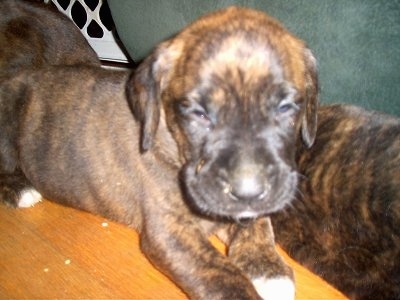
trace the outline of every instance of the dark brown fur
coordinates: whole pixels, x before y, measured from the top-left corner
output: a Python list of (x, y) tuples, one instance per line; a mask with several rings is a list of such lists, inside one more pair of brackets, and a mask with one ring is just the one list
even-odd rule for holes
[(58, 65), (87, 64), (100, 66), (100, 63), (95, 53), (78, 29), (69, 19), (60, 13), (55, 11), (48, 6), (37, 4), (32, 1), (10, 0), (0, 2), (0, 80), (2, 76), (9, 76), (23, 68), (28, 67), (33, 68), (40, 67), (44, 65)]
[(324, 278), (353, 299), (400, 299), (400, 121), (393, 117), (350, 106), (333, 105), (321, 107), (318, 115), (319, 125), (315, 145), (310, 149), (300, 148), (298, 155), (299, 170), (304, 176), (301, 181), (298, 199), (292, 203), (291, 207), (272, 218), (277, 240), (294, 258)]
[(31, 184), (20, 171), (17, 161), (18, 157), (17, 140), (18, 118), (25, 105), (26, 90), (24, 85), (13, 77), (22, 72), (33, 69), (38, 69), (51, 65), (83, 65), (100, 66), (100, 62), (95, 53), (76, 26), (66, 17), (48, 5), (34, 1), (8, 0), (1, 2), (0, 9), (0, 83), (2, 87), (0, 91), (0, 125), (2, 136), (0, 140), (0, 184), (1, 190), (0, 194), (3, 198), (12, 199), (19, 197), (19, 192)]
[[(0, 105), (13, 109), (0, 115), (0, 126), (7, 126), (3, 119), (12, 124), (12, 142), (0, 144), (0, 158), (6, 162), (0, 180), (4, 200), (18, 205), (18, 194), (22, 189), (17, 183), (37, 189), (45, 198), (104, 216), (136, 228), (140, 232), (142, 250), (155, 265), (168, 275), (192, 298), (213, 299), (252, 299), (270, 295), (266, 281), (285, 279), (288, 286), (277, 291), (276, 299), (292, 298), (292, 273), (275, 251), (270, 219), (263, 216), (288, 204), (293, 197), (297, 180), (294, 158), (296, 141), (302, 138), (307, 145), (313, 144), (318, 90), (314, 58), (303, 42), (288, 33), (278, 22), (259, 12), (236, 8), (230, 8), (204, 17), (186, 28), (174, 38), (160, 45), (130, 79), (128, 73), (106, 71), (92, 66), (43, 66), (35, 70), (21, 70), (0, 85)], [(208, 185), (209, 180), (227, 180), (228, 187), (233, 187), (250, 173), (251, 185), (239, 188), (240, 195), (233, 196), (230, 190), (214, 184)], [(221, 255), (208, 241), (208, 236), (216, 232), (229, 246), (228, 256)], [(243, 127), (247, 129), (248, 137), (242, 140)], [(225, 145), (218, 143), (217, 137), (223, 138)], [(230, 52), (231, 46), (236, 47), (237, 52)], [(16, 184), (11, 186), (8, 180), (14, 180)], [(233, 136), (238, 143), (231, 143)], [(231, 61), (225, 61), (227, 53)]]

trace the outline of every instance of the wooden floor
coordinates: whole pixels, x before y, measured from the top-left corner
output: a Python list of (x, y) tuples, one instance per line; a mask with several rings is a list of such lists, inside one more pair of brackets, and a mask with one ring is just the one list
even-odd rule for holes
[[(71, 299), (75, 298), (108, 299), (183, 299), (187, 298), (172, 282), (154, 268), (139, 251), (137, 233), (123, 226), (89, 214), (44, 201), (29, 209), (12, 209), (0, 204), (0, 299)], [(287, 258), (288, 262), (295, 268), (297, 294), (296, 299), (346, 299), (341, 294), (317, 277)], [(213, 242), (219, 248), (224, 247), (215, 240)]]

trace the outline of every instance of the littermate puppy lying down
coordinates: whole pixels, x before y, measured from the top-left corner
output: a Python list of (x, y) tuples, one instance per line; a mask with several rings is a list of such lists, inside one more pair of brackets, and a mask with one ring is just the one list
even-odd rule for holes
[[(64, 66), (83, 65), (100, 67), (100, 62), (95, 52), (90, 46), (77, 27), (65, 16), (50, 6), (26, 0), (2, 0), (0, 7), (0, 137), (0, 201), (10, 201), (14, 204), (14, 200), (18, 199), (18, 206), (29, 206), (40, 195), (32, 189), (25, 188), (32, 185), (21, 172), (18, 160), (18, 130), (20, 126), (19, 116), (23, 112), (27, 98), (27, 84), (12, 78), (19, 73), (52, 65)], [(31, 85), (38, 85), (43, 84), (39, 81)], [(54, 89), (50, 84), (49, 90)], [(51, 102), (51, 97), (47, 100)], [(60, 80), (59, 84), (64, 80)]]
[(315, 143), (310, 150), (300, 146), (298, 151), (299, 172), (304, 175), (300, 183), (298, 199), (292, 202), (292, 205), (272, 218), (277, 241), (291, 256), (324, 278), (352, 299), (400, 299), (400, 119), (375, 112), (368, 112), (358, 107), (343, 105), (321, 106), (318, 115), (318, 131)]
[(80, 64), (100, 66), (100, 63), (95, 52), (90, 46), (77, 27), (65, 16), (57, 11), (53, 10), (50, 5), (46, 5), (27, 0), (1, 0), (0, 9), (0, 81), (2, 76), (8, 77), (24, 68), (36, 68), (45, 65), (69, 65)]
[[(315, 60), (303, 42), (288, 32), (276, 21), (263, 13), (243, 8), (231, 7), (202, 17), (171, 39), (159, 45), (130, 78), (126, 72), (110, 72), (94, 67), (61, 66), (22, 71), (0, 85), (0, 106), (10, 108), (1, 112), (0, 123), (2, 127), (13, 117), (12, 143), (1, 144), (0, 153), (1, 162), (0, 193), (1, 199), (15, 206), (26, 205), (26, 195), (30, 195), (33, 202), (41, 196), (56, 202), (88, 211), (126, 224), (140, 231), (141, 248), (150, 261), (171, 278), (193, 299), (294, 299), (293, 274), (275, 251), (273, 233), (268, 215), (283, 208), (291, 202), (297, 187), (297, 174), (295, 160), (296, 144), (301, 138), (306, 146), (312, 145), (315, 136), (318, 95)], [(215, 233), (228, 244), (228, 256), (220, 254), (208, 241), (208, 236)]]

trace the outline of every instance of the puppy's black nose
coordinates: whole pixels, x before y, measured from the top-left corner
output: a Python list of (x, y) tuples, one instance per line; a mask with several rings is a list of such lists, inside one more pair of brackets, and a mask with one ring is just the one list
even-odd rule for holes
[(260, 171), (259, 167), (255, 165), (245, 165), (235, 170), (232, 175), (231, 178), (224, 187), (224, 193), (228, 194), (232, 199), (237, 200), (242, 200), (247, 201), (254, 200), (258, 200), (264, 197), (269, 193), (270, 187), (268, 183)]

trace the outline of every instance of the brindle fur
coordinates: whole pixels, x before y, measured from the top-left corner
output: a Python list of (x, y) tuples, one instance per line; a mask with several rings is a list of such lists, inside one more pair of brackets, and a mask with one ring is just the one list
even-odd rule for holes
[[(36, 69), (22, 68), (0, 84), (0, 106), (12, 108), (0, 114), (1, 127), (11, 124), (10, 138), (0, 144), (1, 165), (0, 192), (4, 200), (18, 205), (18, 195), (24, 187), (33, 187), (48, 199), (110, 218), (136, 228), (140, 233), (141, 249), (153, 264), (172, 278), (191, 298), (214, 299), (254, 299), (271, 296), (262, 284), (271, 279), (286, 279), (291, 285), (292, 273), (276, 252), (270, 221), (265, 215), (290, 203), (296, 188), (297, 177), (294, 168), (295, 142), (302, 137), (308, 146), (314, 141), (318, 92), (314, 58), (303, 42), (288, 33), (279, 23), (262, 13), (241, 8), (230, 8), (206, 16), (189, 26), (174, 38), (161, 44), (131, 77), (127, 72), (110, 72), (94, 66), (51, 66), (47, 63)], [(221, 172), (228, 184), (234, 186), (243, 177), (250, 176), (251, 186), (240, 186), (241, 195), (233, 198), (229, 189), (208, 182), (221, 179)], [(216, 232), (229, 246), (228, 256), (221, 254), (211, 246), (207, 236)], [(284, 295), (294, 296), (284, 288), (274, 296), (281, 300)], [(266, 168), (254, 168), (255, 163)], [(265, 185), (275, 184), (264, 191)]]
[(35, 1), (12, 1), (1, 1), (0, 10), (0, 76), (9, 76), (23, 68), (28, 67), (33, 68), (45, 65), (60, 65), (87, 64), (100, 66), (100, 63), (94, 50), (89, 47), (88, 43), (77, 28), (71, 22), (68, 18), (45, 5), (36, 4)]
[[(17, 133), (18, 129), (18, 117), (24, 108), (25, 102), (24, 98), (25, 89), (14, 87), (9, 91), (11, 87), (7, 81), (20, 72), (24, 72), (28, 69), (34, 69), (50, 65), (82, 65), (101, 66), (96, 54), (77, 28), (73, 25), (69, 19), (48, 5), (44, 5), (38, 1), (30, 1), (9, 0), (1, 2), (0, 9), (0, 82), (2, 86), (0, 92), (0, 126), (1, 130), (0, 147), (0, 198), (10, 200), (5, 202), (15, 206), (15, 199), (19, 198), (20, 192), (31, 185), (21, 171), (18, 165)], [(15, 80), (15, 87), (21, 84)]]
[(310, 150), (300, 146), (298, 156), (299, 170), (304, 176), (300, 184), (298, 199), (287, 209), (272, 218), (277, 240), (294, 258), (324, 278), (353, 299), (400, 299), (400, 120), (393, 117), (351, 106), (334, 105), (321, 107), (318, 116), (319, 121), (318, 132), (315, 144)]

